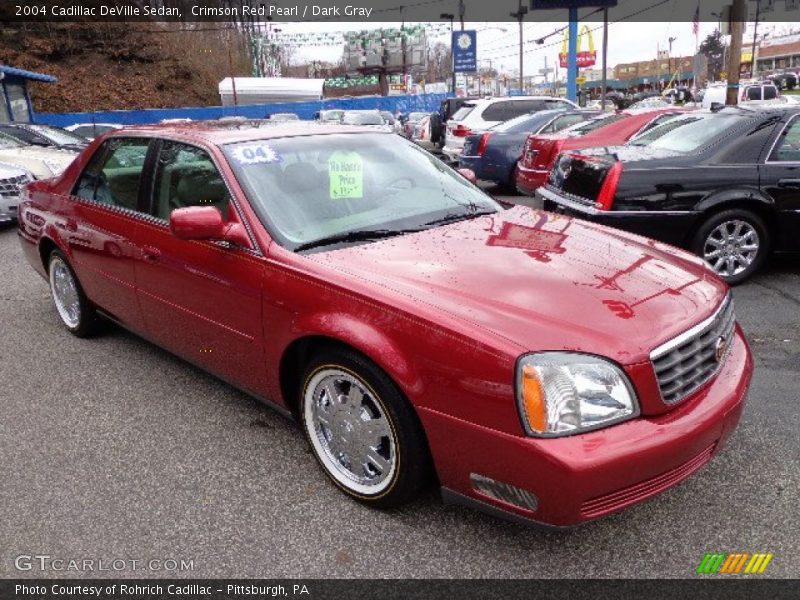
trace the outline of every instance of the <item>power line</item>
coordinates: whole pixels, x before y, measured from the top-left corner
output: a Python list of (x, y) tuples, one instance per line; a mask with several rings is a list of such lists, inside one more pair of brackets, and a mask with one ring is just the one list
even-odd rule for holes
[[(617, 19), (613, 21), (609, 21), (609, 25), (615, 24), (627, 20), (672, 1), (674, 0), (661, 0), (654, 4)], [(542, 45), (538, 45), (534, 49), (525, 50), (522, 54), (527, 54), (550, 47), (556, 46), (561, 44), (561, 41), (557, 41)], [(499, 60), (516, 56), (518, 56), (518, 52), (492, 57), (493, 60)], [(602, 24), (589, 30), (591, 32), (597, 31), (603, 28)], [(564, 27), (559, 30), (563, 32), (566, 27)], [(554, 36), (557, 32), (553, 32)], [(496, 49), (500, 50), (501, 48)]]

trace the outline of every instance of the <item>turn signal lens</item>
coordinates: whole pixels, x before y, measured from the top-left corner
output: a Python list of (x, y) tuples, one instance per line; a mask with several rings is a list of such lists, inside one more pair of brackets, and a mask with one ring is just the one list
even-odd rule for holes
[(528, 422), (530, 426), (534, 431), (541, 432), (545, 431), (547, 422), (546, 413), (546, 407), (541, 382), (535, 368), (527, 364), (522, 367), (521, 387), (523, 407)]

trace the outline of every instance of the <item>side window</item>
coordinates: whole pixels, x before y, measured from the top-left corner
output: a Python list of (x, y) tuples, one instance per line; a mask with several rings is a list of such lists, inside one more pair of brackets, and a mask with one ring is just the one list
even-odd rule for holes
[(546, 110), (568, 110), (574, 108), (571, 104), (560, 100), (544, 100), (544, 106)]
[(513, 101), (509, 103), (509, 118), (514, 118), (514, 117), (533, 112), (543, 110), (545, 106), (544, 102), (539, 100), (520, 100), (518, 101)]
[(509, 118), (506, 116), (507, 112), (505, 106), (509, 102), (497, 102), (488, 106), (483, 112), (481, 116), (484, 121), (504, 121)]
[(138, 210), (138, 201), (140, 185), (149, 143), (148, 138), (114, 138), (105, 142), (95, 153), (79, 179), (73, 192), (75, 196), (94, 201), (131, 210)]
[(771, 161), (792, 162), (800, 162), (800, 119), (796, 118), (784, 131), (781, 135), (775, 148), (769, 160)]
[(194, 206), (214, 206), (219, 209), (223, 216), (227, 221), (230, 196), (224, 181), (207, 152), (197, 147), (172, 141), (164, 141), (159, 152), (153, 190), (153, 204), (152, 211), (155, 216), (167, 222), (171, 213), (174, 209)]

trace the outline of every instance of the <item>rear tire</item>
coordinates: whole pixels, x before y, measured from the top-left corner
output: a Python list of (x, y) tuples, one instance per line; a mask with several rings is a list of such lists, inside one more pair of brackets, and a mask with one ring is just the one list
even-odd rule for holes
[(74, 272), (63, 253), (59, 250), (53, 250), (49, 257), (48, 264), (48, 278), (55, 307), (63, 325), (68, 331), (77, 337), (88, 337), (96, 332), (98, 319), (94, 308), (88, 300)]
[(719, 276), (731, 285), (736, 285), (748, 279), (761, 268), (768, 255), (771, 241), (767, 227), (762, 218), (750, 211), (743, 209), (728, 209), (712, 215), (703, 223), (695, 235), (692, 245), (692, 250), (707, 262)]
[(388, 376), (372, 362), (355, 352), (345, 349), (329, 349), (314, 356), (306, 369), (300, 394), (300, 418), (312, 451), (323, 470), (335, 485), (352, 498), (376, 508), (391, 508), (413, 500), (428, 479), (429, 459), (426, 440), (420, 423), (411, 406)]

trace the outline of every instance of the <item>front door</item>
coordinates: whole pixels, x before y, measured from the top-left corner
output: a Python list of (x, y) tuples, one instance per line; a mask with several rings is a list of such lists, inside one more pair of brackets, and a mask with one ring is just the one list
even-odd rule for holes
[(774, 241), (777, 249), (788, 250), (800, 250), (800, 117), (795, 117), (782, 131), (764, 165), (760, 167), (761, 188), (774, 199), (779, 216), (778, 221), (778, 233), (779, 239)]
[(264, 274), (264, 259), (252, 248), (243, 248), (212, 241), (188, 241), (179, 239), (170, 232), (168, 224), (171, 210), (191, 206), (215, 206), (228, 218), (239, 218), (227, 185), (208, 152), (195, 146), (164, 139), (157, 150), (151, 200), (151, 222), (143, 223), (137, 231), (137, 242), (142, 248), (142, 259), (135, 264), (140, 303), (148, 335), (156, 342), (212, 372), (257, 394), (266, 395), (267, 391), (262, 338), (262, 282)]

